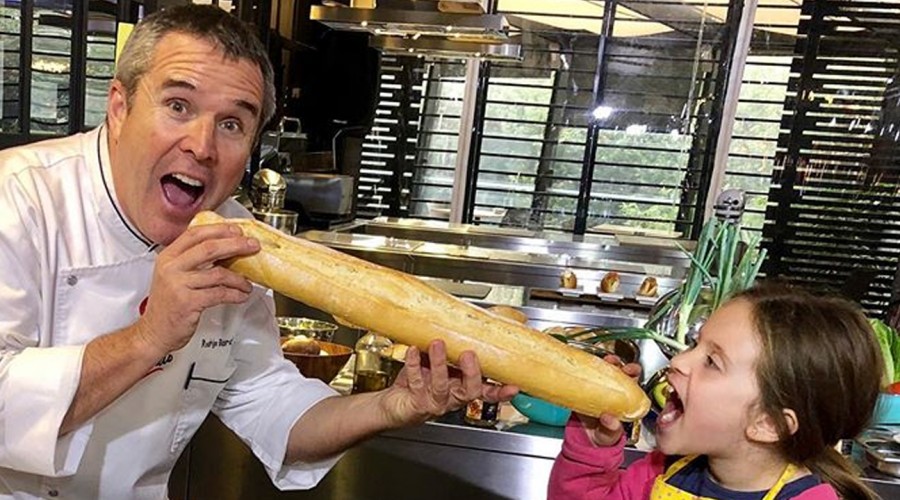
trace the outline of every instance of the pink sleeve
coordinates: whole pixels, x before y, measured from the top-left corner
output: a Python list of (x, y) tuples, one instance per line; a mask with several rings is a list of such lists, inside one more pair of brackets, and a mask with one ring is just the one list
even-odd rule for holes
[(654, 479), (664, 472), (665, 464), (665, 456), (655, 451), (636, 461), (624, 470), (620, 469), (624, 455), (624, 436), (616, 445), (609, 447), (596, 447), (590, 440), (580, 421), (576, 418), (572, 418), (566, 428), (562, 451), (555, 461), (550, 478), (548, 490), (548, 500), (578, 499), (648, 499)]
[(831, 485), (826, 483), (823, 483), (807, 490), (794, 497), (797, 500), (839, 500), (837, 493)]

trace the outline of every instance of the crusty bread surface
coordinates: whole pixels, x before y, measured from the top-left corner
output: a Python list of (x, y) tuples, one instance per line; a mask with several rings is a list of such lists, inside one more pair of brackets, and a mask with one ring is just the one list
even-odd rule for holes
[(445, 342), (449, 360), (455, 364), (464, 350), (476, 352), (485, 377), (516, 386), (527, 393), (586, 415), (613, 414), (624, 420), (636, 420), (649, 410), (649, 400), (639, 386), (618, 368), (590, 354), (568, 346), (547, 335), (458, 299), (412, 276), (356, 258), (316, 243), (287, 235), (253, 219), (225, 219), (212, 212), (200, 212), (191, 224), (228, 223), (238, 225), (246, 235), (260, 241), (261, 251), (251, 256), (233, 259), (221, 264), (253, 281), (308, 305), (389, 337), (395, 341), (425, 350), (431, 341), (441, 339)]
[(528, 322), (529, 318), (525, 313), (513, 307), (502, 305), (495, 305), (487, 308), (487, 310), (491, 313), (511, 320), (524, 325)]

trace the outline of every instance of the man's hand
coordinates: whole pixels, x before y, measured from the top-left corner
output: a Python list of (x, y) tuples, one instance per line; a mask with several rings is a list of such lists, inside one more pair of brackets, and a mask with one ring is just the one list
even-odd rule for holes
[(513, 386), (496, 386), (483, 383), (482, 374), (476, 355), (469, 350), (460, 355), (459, 364), (462, 377), (450, 377), (446, 356), (446, 348), (443, 341), (437, 340), (429, 344), (428, 357), (428, 367), (423, 365), (419, 350), (414, 347), (409, 348), (406, 355), (405, 366), (392, 386), (381, 393), (380, 404), (391, 427), (399, 427), (421, 423), (429, 419), (460, 408), (475, 398), (493, 402), (510, 400), (519, 390)]
[[(609, 414), (604, 414), (597, 418), (576, 414), (583, 426), (593, 444), (597, 446), (604, 447), (615, 445), (619, 440), (624, 432), (622, 423), (614, 416)], [(622, 361), (615, 355), (607, 355), (603, 360), (621, 367), (623, 372), (633, 379), (639, 379), (641, 372), (641, 365), (634, 363), (623, 365)]]
[(261, 248), (257, 240), (242, 236), (239, 226), (224, 224), (191, 227), (160, 253), (155, 268), (146, 310), (137, 325), (145, 341), (163, 354), (177, 350), (186, 345), (196, 330), (201, 314), (205, 309), (222, 304), (237, 304), (247, 300), (253, 287), (246, 278), (215, 264), (219, 261), (255, 253)]
[(292, 426), (284, 461), (291, 463), (297, 460), (312, 462), (330, 457), (375, 434), (390, 429), (419, 424), (431, 418), (459, 408), (476, 398), (492, 401), (510, 400), (519, 390), (512, 386), (494, 386), (482, 383), (481, 368), (473, 352), (463, 352), (459, 362), (461, 377), (450, 376), (446, 358), (446, 349), (443, 341), (433, 341), (429, 347), (427, 368), (418, 349), (410, 346), (406, 355), (406, 365), (392, 386), (382, 391), (327, 398), (314, 405)]

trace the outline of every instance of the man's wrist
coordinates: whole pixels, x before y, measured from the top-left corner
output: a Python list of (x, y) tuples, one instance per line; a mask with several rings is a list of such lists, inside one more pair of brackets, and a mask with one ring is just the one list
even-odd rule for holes
[(136, 353), (142, 353), (147, 355), (150, 360), (158, 360), (170, 352), (156, 340), (152, 330), (143, 318), (132, 324), (130, 335), (129, 335)]

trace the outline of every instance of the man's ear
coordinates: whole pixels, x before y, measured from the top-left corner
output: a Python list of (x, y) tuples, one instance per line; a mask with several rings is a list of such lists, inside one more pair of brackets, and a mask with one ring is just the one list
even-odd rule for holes
[(117, 139), (121, 131), (122, 124), (123, 124), (128, 112), (127, 94), (124, 86), (121, 81), (114, 79), (111, 84), (109, 89), (107, 103), (107, 122), (109, 129), (109, 134), (112, 139)]
[[(746, 436), (751, 442), (772, 444), (778, 442), (780, 438), (775, 420), (772, 416), (762, 411), (757, 411), (755, 415), (746, 429)], [(797, 431), (799, 423), (795, 412), (789, 408), (782, 410), (782, 417), (787, 426), (788, 433), (792, 435)]]

